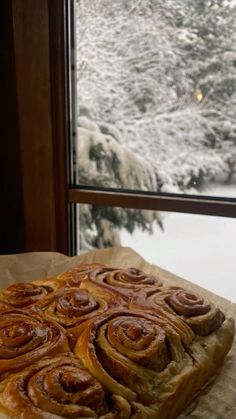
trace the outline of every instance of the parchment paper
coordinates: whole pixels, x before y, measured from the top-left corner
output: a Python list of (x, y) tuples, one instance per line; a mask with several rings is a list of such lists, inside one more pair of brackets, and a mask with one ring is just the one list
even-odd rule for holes
[[(30, 253), (4, 256), (0, 256), (0, 287), (4, 287), (15, 282), (25, 282), (58, 274), (69, 269), (81, 263), (85, 263), (98, 262), (110, 266), (123, 268), (130, 267), (136, 267), (148, 273), (158, 276), (164, 284), (182, 286), (197, 292), (208, 298), (222, 308), (223, 311), (236, 318), (236, 305), (223, 298), (212, 293), (200, 287), (158, 267), (148, 263), (139, 254), (127, 247), (114, 247), (111, 248), (88, 252), (72, 258), (66, 256), (59, 253), (48, 252)], [(236, 339), (234, 344), (214, 382), (207, 387), (188, 407), (178, 418), (183, 419), (236, 419)]]

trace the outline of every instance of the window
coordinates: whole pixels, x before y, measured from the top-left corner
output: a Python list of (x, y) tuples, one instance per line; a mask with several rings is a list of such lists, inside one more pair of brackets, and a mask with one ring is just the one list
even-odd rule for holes
[[(182, 228), (182, 237), (175, 244), (177, 249), (181, 246), (191, 231), (190, 225), (202, 231), (214, 247), (210, 251), (216, 254), (221, 247), (213, 237), (213, 230), (228, 237), (229, 247), (234, 248), (233, 234), (236, 221), (219, 217), (236, 217), (236, 187), (235, 168), (236, 134), (234, 116), (236, 108), (235, 95), (235, 64), (231, 61), (235, 50), (234, 23), (236, 19), (235, 5), (231, 2), (219, 4), (215, 1), (198, 4), (194, 2), (139, 2), (116, 0), (112, 3), (102, 0), (95, 2), (77, 0), (72, 13), (73, 25), (73, 54), (77, 66), (72, 71), (74, 107), (77, 102), (77, 114), (74, 126), (77, 136), (73, 140), (74, 156), (69, 200), (72, 205), (77, 226), (74, 231), (74, 252), (82, 250), (119, 244), (135, 248), (148, 259), (144, 249), (144, 242), (163, 246), (163, 236), (165, 243), (173, 239), (173, 229), (168, 233), (170, 222), (175, 216), (176, 225)], [(191, 275), (183, 270), (184, 264), (177, 266), (166, 263), (162, 254), (160, 265), (190, 279)], [(198, 247), (199, 256), (204, 252), (192, 230), (192, 245)], [(149, 236), (149, 231), (155, 228), (155, 236)], [(181, 254), (176, 253), (176, 260), (181, 259)], [(222, 29), (225, 24), (228, 36)]]
[(76, 147), (76, 179), (80, 184), (99, 187), (111, 187), (124, 189), (204, 195), (232, 196), (236, 199), (236, 142), (235, 138), (236, 126), (234, 117), (236, 104), (235, 89), (235, 26), (236, 14), (232, 2), (211, 1), (207, 2), (179, 1), (162, 2), (144, 1), (139, 2), (116, 0), (111, 3), (104, 0), (86, 2), (77, 0), (75, 21), (77, 42), (76, 57), (76, 85), (78, 109), (78, 143)]
[[(137, 220), (143, 210), (163, 210), (235, 217), (236, 180), (235, 176), (236, 126), (233, 118), (236, 109), (233, 54), (235, 49), (234, 36), (235, 8), (232, 2), (204, 2), (198, 5), (194, 2), (139, 2), (116, 0), (111, 4), (105, 0), (95, 2), (78, 0), (74, 2), (75, 12), (73, 17), (76, 51), (76, 66), (73, 89), (77, 104), (77, 115), (75, 125), (77, 140), (73, 143), (75, 150), (72, 187), (69, 193), (70, 201), (97, 205), (130, 208), (136, 209)], [(84, 228), (86, 217), (90, 224), (93, 211), (84, 215), (81, 210), (80, 228)], [(152, 217), (145, 226), (151, 228)], [(108, 210), (105, 218), (109, 221)], [(139, 224), (145, 224), (145, 218)]]
[[(16, 194), (10, 194), (9, 179), (22, 198), (18, 203), (17, 218), (22, 229), (12, 228), (11, 243), (19, 242), (21, 251), (48, 250), (76, 253), (76, 204), (96, 205), (143, 210), (206, 214), (235, 218), (236, 212), (235, 196), (219, 197), (190, 194), (184, 190), (178, 193), (168, 192), (159, 185), (158, 191), (150, 190), (143, 185), (139, 188), (134, 184), (130, 190), (126, 185), (95, 185), (79, 182), (74, 164), (74, 140), (77, 129), (77, 119), (74, 114), (76, 107), (72, 102), (75, 98), (75, 83), (76, 76), (74, 56), (74, 42), (76, 28), (73, 24), (73, 7), (77, 1), (52, 0), (44, 2), (38, 2), (37, 7), (28, 2), (26, 6), (16, 1), (9, 3), (6, 17), (8, 36), (6, 47), (11, 72), (7, 72), (8, 87), (15, 90), (14, 94), (5, 96), (11, 98), (11, 109), (5, 125), (15, 127), (16, 135), (9, 135), (9, 148), (3, 150), (3, 160), (7, 164), (8, 182), (6, 176), (3, 179), (7, 195), (3, 202), (4, 226), (11, 225), (7, 202), (13, 207)], [(14, 170), (10, 169), (11, 155), (16, 155), (20, 163)], [(101, 0), (97, 2), (80, 2), (80, 6), (95, 4), (99, 6), (103, 4)], [(117, 0), (114, 7), (121, 4), (131, 7), (133, 1), (123, 2)], [(102, 167), (102, 158), (100, 164), (93, 159), (93, 166), (98, 164)], [(69, 231), (71, 244), (68, 245), (67, 231)], [(151, 0), (140, 3), (152, 5)], [(236, 12), (232, 7), (232, 20)], [(72, 140), (68, 147), (68, 134)], [(69, 171), (66, 158), (69, 154)], [(100, 149), (94, 150), (100, 156)], [(9, 251), (16, 246), (9, 245)], [(9, 227), (5, 236), (9, 237)], [(113, 130), (112, 137), (118, 133)], [(115, 156), (111, 163), (116, 163)], [(180, 5), (186, 2), (175, 2)], [(77, 103), (80, 107), (80, 96)], [(150, 103), (144, 106), (149, 109)], [(168, 6), (172, 2), (164, 2)], [(68, 214), (70, 222), (68, 226)]]
[[(114, 246), (128, 246), (149, 262), (212, 291), (231, 300), (236, 302), (235, 285), (235, 275), (236, 271), (235, 254), (236, 219), (232, 218), (179, 213), (175, 212), (163, 212), (148, 210), (144, 211), (130, 210), (129, 214), (126, 208), (118, 207), (98, 206), (94, 205), (89, 208), (87, 204), (80, 204), (78, 210), (78, 217), (80, 221), (80, 249), (88, 251), (94, 248), (98, 248)], [(89, 218), (89, 229), (86, 222)]]

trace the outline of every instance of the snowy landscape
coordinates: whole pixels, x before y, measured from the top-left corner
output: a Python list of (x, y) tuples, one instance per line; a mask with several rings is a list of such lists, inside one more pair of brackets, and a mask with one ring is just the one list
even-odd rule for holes
[[(130, 247), (142, 256), (148, 262), (161, 267), (175, 274), (203, 287), (236, 303), (236, 259), (235, 255), (236, 245), (236, 219), (219, 217), (174, 213), (163, 213), (164, 233), (158, 227), (154, 227), (154, 233), (150, 235), (143, 231), (137, 230), (131, 235), (126, 230), (122, 230), (121, 237), (121, 245)], [(224, 187), (225, 193), (227, 192), (228, 196), (235, 195), (235, 190), (230, 187)], [(215, 193), (221, 194), (222, 187), (215, 188)], [(208, 192), (212, 192), (211, 187)]]
[[(232, 0), (118, 0), (77, 0), (76, 16), (77, 54), (77, 75), (78, 133), (75, 154), (76, 183), (96, 186), (149, 191), (236, 197), (236, 2)], [(202, 280), (206, 266), (212, 267), (209, 275), (211, 286), (222, 281), (223, 265), (228, 266), (230, 282), (227, 293), (232, 296), (233, 278), (236, 274), (234, 258), (236, 247), (234, 237), (236, 220), (180, 214), (160, 214), (154, 211), (146, 211), (81, 205), (79, 211), (80, 232), (80, 245), (82, 249), (115, 245), (128, 245), (138, 251), (148, 260), (196, 282)], [(175, 249), (181, 249), (183, 255), (188, 247), (189, 253), (184, 262)]]

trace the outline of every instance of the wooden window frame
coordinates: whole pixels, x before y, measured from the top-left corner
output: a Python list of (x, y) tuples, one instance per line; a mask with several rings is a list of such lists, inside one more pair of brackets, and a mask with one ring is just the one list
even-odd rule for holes
[[(68, 190), (68, 199), (71, 205), (78, 204), (85, 204), (118, 207), (142, 209), (151, 210), (176, 212), (207, 215), (226, 217), (236, 217), (236, 198), (229, 198), (204, 196), (195, 195), (177, 194), (159, 193), (138, 191), (126, 190), (121, 190), (113, 188), (101, 188), (90, 186), (72, 184), (71, 184)], [(75, 70), (71, 67), (71, 71)], [(74, 248), (74, 252), (76, 252), (76, 248)]]
[[(74, 67), (68, 47), (69, 30), (68, 25), (69, 8), (73, 2), (68, 0), (7, 0), (8, 6), (7, 16), (10, 23), (10, 38), (6, 41), (10, 47), (10, 59), (11, 78), (7, 80), (9, 85), (13, 83), (15, 95), (10, 106), (10, 112), (15, 124), (14, 142), (3, 152), (8, 161), (13, 152), (17, 152), (17, 164), (13, 171), (11, 162), (5, 167), (5, 171), (20, 198), (18, 203), (17, 220), (20, 227), (18, 235), (18, 250), (23, 251), (56, 251), (72, 255), (76, 253), (76, 204), (89, 204), (154, 210), (231, 217), (236, 217), (236, 199), (169, 194), (162, 194), (134, 191), (88, 187), (73, 184), (72, 168), (73, 164), (71, 146), (75, 132), (72, 126), (73, 121), (71, 104), (70, 75)], [(5, 181), (6, 197), (3, 224), (9, 222), (14, 214), (6, 215), (8, 204), (13, 205), (14, 200)], [(9, 243), (14, 241), (14, 231), (5, 233), (9, 239)], [(16, 248), (10, 244), (3, 249), (8, 252)], [(5, 136), (6, 142), (12, 133)], [(5, 122), (9, 124), (10, 116)]]
[(74, 202), (98, 205), (115, 206), (129, 208), (152, 210), (156, 210), (176, 212), (197, 214), (236, 218), (236, 199), (230, 199), (206, 197), (203, 198), (198, 196), (170, 194), (160, 194), (140, 192), (111, 190), (87, 188), (82, 185), (79, 187), (72, 187), (68, 190), (69, 198), (69, 202), (74, 203)]
[(67, 161), (69, 152), (68, 109), (68, 89), (65, 62), (66, 47), (64, 30), (65, 24), (66, 2), (62, 0), (4, 0), (1, 4), (1, 16), (3, 23), (3, 35), (4, 47), (3, 66), (6, 70), (2, 81), (4, 97), (3, 102), (10, 96), (3, 123), (3, 145), (1, 158), (4, 168), (0, 171), (3, 194), (0, 209), (1, 213), (0, 222), (1, 226), (0, 249), (1, 253), (10, 253), (36, 251), (56, 251), (69, 254), (69, 207), (67, 194), (69, 178)]

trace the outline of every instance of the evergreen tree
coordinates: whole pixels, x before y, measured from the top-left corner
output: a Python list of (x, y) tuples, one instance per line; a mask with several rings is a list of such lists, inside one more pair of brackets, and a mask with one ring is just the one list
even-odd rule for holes
[[(136, 190), (155, 190), (157, 187), (155, 174), (152, 167), (142, 158), (121, 144), (119, 141), (121, 134), (111, 125), (103, 123), (100, 127), (85, 115), (78, 118), (78, 137), (79, 147), (76, 147), (76, 170), (78, 170), (78, 181), (81, 184), (103, 187)], [(132, 233), (137, 227), (152, 233), (153, 222), (157, 222), (162, 229), (162, 223), (159, 213), (154, 211), (150, 211), (91, 205), (80, 205), (79, 213), (80, 227), (80, 236), (81, 248), (88, 249), (92, 247), (103, 247), (115, 245), (120, 245), (119, 229), (124, 228)]]
[(193, 95), (194, 99), (199, 105), (199, 113), (206, 128), (206, 132), (202, 140), (204, 146), (216, 149), (216, 154), (220, 157), (225, 169), (228, 173), (228, 180), (232, 179), (233, 175), (236, 170), (236, 162), (235, 158), (236, 148), (236, 122), (235, 118), (236, 92), (236, 36), (235, 32), (236, 22), (236, 4), (230, 1), (220, 0), (196, 1), (188, 0), (184, 3), (188, 11), (182, 21), (180, 41), (183, 40), (183, 46), (186, 52), (185, 57), (185, 62), (188, 69), (187, 74), (188, 78), (192, 80)]

